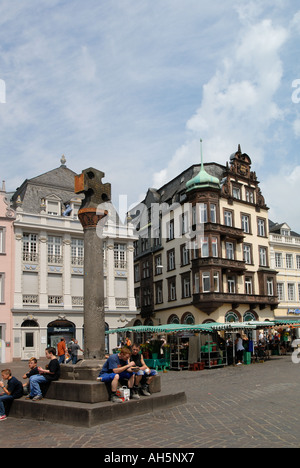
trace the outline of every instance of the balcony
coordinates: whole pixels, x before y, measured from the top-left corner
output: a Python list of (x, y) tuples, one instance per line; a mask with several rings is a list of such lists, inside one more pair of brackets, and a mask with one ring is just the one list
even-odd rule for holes
[(61, 255), (55, 255), (49, 254), (48, 257), (48, 263), (51, 264), (57, 265), (57, 264), (61, 265), (63, 262), (63, 256)]
[(23, 252), (23, 261), (25, 262), (38, 263), (39, 257), (38, 258), (38, 253), (34, 252)]
[(53, 295), (49, 295), (48, 298), (48, 305), (51, 306), (63, 306), (63, 296)]
[(236, 243), (241, 243), (245, 237), (244, 231), (242, 229), (215, 223), (212, 223), (208, 222), (210, 223), (205, 223), (204, 232), (207, 233), (211, 233), (220, 234), (221, 240), (228, 238), (234, 239), (238, 242)]
[(39, 297), (38, 295), (28, 294), (24, 294), (22, 300), (23, 306), (38, 306), (39, 304)]
[(258, 306), (261, 310), (270, 305), (272, 310), (278, 307), (279, 302), (277, 296), (259, 295), (253, 295), (233, 293), (221, 293), (211, 292), (209, 293), (201, 293), (193, 294), (193, 305), (199, 309), (207, 313), (208, 315), (216, 310), (223, 304), (231, 304), (232, 309), (236, 308), (241, 304), (246, 304), (249, 308), (254, 309)]
[(192, 269), (207, 268), (211, 267), (216, 268), (220, 268), (224, 271), (228, 273), (230, 272), (239, 274), (240, 275), (244, 274), (246, 270), (246, 266), (244, 261), (241, 261), (223, 258), (217, 257), (205, 257), (201, 258), (197, 258), (192, 260)]

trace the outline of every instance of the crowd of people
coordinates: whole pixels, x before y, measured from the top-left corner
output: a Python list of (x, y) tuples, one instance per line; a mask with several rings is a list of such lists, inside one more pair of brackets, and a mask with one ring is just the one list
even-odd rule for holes
[[(1, 371), (2, 379), (0, 383), (0, 421), (4, 421), (7, 417), (6, 413), (14, 399), (18, 399), (25, 395), (25, 398), (34, 402), (41, 400), (49, 385), (53, 381), (59, 380), (60, 376), (60, 365), (71, 360), (73, 364), (77, 364), (78, 354), (78, 350), (84, 351), (79, 346), (77, 340), (73, 339), (71, 343), (67, 346), (63, 337), (57, 346), (57, 350), (53, 347), (47, 347), (45, 351), (45, 356), (49, 361), (48, 365), (44, 368), (38, 365), (38, 360), (33, 356), (28, 363), (29, 370), (21, 377), (27, 382), (23, 383), (12, 375), (11, 369), (5, 369)], [(99, 374), (98, 381), (108, 384), (110, 396), (110, 401), (114, 403), (122, 403), (124, 400), (117, 395), (118, 384), (126, 386), (130, 391), (130, 399), (140, 399), (140, 395), (151, 396), (149, 386), (158, 371), (148, 368), (140, 351), (140, 346), (134, 343), (131, 347), (125, 346), (121, 348), (119, 353), (108, 356)]]

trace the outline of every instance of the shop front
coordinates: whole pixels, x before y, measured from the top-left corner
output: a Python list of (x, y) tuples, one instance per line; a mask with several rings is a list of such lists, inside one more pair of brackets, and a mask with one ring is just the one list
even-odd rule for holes
[(74, 338), (76, 333), (76, 329), (75, 324), (69, 321), (61, 319), (62, 320), (56, 320), (48, 324), (47, 331), (47, 346), (57, 347), (58, 342), (60, 342), (62, 337), (66, 338), (65, 339), (66, 343), (70, 342), (72, 338)]

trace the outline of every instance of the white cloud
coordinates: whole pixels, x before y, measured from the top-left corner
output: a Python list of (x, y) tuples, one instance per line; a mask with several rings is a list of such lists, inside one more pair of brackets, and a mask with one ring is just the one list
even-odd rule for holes
[(272, 174), (263, 181), (262, 186), (263, 195), (265, 196), (267, 204), (270, 208), (269, 216), (272, 221), (280, 223), (286, 222), (290, 225), (291, 229), (299, 233), (300, 235), (300, 207), (297, 201), (299, 198), (300, 174), (300, 165), (293, 168), (283, 168), (276, 174)]
[(231, 153), (237, 149), (237, 145), (241, 144), (244, 151), (253, 156), (257, 165), (262, 164), (265, 155), (264, 146), (267, 140), (266, 135), (269, 126), (274, 122), (283, 119), (284, 113), (276, 103), (275, 96), (280, 86), (283, 73), (283, 68), (280, 56), (280, 50), (289, 37), (288, 30), (273, 24), (271, 20), (262, 20), (257, 23), (245, 25), (237, 32), (236, 41), (232, 46), (231, 56), (224, 59), (222, 64), (216, 71), (213, 77), (204, 85), (201, 105), (193, 116), (188, 120), (186, 126), (190, 136), (187, 143), (177, 150), (166, 168), (154, 175), (154, 181), (164, 182), (164, 177), (174, 176), (177, 170), (182, 170), (189, 164), (194, 163), (197, 157), (194, 141), (203, 138), (204, 142), (205, 161), (216, 161), (224, 164)]

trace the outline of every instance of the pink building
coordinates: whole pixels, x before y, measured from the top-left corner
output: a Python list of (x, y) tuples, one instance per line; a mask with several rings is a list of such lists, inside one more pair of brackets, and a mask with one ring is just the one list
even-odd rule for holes
[(13, 360), (13, 327), (12, 314), (14, 285), (14, 222), (16, 218), (15, 213), (9, 206), (9, 197), (5, 189), (5, 182), (3, 181), (0, 191), (0, 363), (9, 362)]

